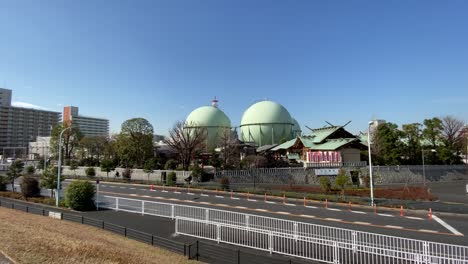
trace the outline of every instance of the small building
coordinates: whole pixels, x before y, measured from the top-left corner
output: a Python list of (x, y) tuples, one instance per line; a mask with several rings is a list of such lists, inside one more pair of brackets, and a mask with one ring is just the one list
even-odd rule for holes
[(79, 108), (74, 106), (65, 106), (63, 112), (63, 122), (70, 124), (74, 127), (78, 127), (80, 131), (84, 137), (97, 137), (95, 136), (109, 137), (109, 120), (103, 118), (91, 117), (79, 115)]
[(367, 165), (365, 161), (361, 161), (360, 156), (360, 151), (368, 148), (363, 144), (360, 139), (349, 132), (342, 126), (329, 126), (323, 128), (311, 129), (311, 134), (307, 136), (299, 136), (275, 147), (271, 151), (275, 152), (276, 156), (281, 156), (296, 160), (304, 164), (304, 167), (331, 167), (354, 166), (358, 167)]

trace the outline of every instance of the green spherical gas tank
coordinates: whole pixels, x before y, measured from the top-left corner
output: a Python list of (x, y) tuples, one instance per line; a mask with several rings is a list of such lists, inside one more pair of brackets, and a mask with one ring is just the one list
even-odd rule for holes
[(241, 120), (240, 131), (241, 129), (240, 139), (245, 142), (252, 142), (259, 146), (274, 144), (277, 144), (292, 139), (293, 131), (293, 124), (291, 116), (286, 108), (276, 102), (270, 101), (260, 101), (250, 106), (244, 113)]
[(207, 133), (207, 151), (211, 151), (218, 146), (219, 142), (222, 137), (225, 129), (231, 129), (231, 122), (225, 113), (216, 107), (217, 106), (203, 106), (196, 109), (191, 112), (186, 119), (185, 126), (188, 128), (201, 128), (206, 129)]

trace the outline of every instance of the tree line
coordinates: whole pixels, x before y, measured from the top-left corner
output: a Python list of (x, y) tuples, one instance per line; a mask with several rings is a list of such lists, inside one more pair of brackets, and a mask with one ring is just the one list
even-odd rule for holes
[[(409, 165), (422, 164), (423, 154), (425, 164), (463, 164), (463, 157), (467, 151), (468, 131), (463, 121), (451, 116), (446, 116), (441, 118), (436, 117), (424, 120), (422, 123), (417, 123), (403, 124), (400, 129), (397, 124), (389, 122), (378, 125), (374, 133), (371, 133), (372, 137), (371, 151), (373, 158), (373, 163), (377, 165)], [(362, 154), (367, 156), (367, 152)]]

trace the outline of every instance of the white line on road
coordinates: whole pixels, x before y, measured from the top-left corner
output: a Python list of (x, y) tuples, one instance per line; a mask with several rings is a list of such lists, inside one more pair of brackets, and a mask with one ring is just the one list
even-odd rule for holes
[(127, 187), (120, 187), (118, 188), (124, 189)]
[(379, 213), (378, 215), (388, 217), (395, 217), (393, 215), (387, 214), (383, 214)]
[(217, 195), (214, 197), (219, 198), (225, 198), (223, 196), (219, 196)]
[(305, 206), (306, 208), (310, 208), (315, 209), (318, 207), (314, 206)]
[(209, 202), (198, 202), (201, 204), (212, 204)]
[(286, 203), (283, 205), (290, 206), (297, 206), (294, 204)]
[(201, 196), (208, 197), (210, 196), (206, 194), (201, 194)]
[(461, 236), (465, 236), (447, 223), (438, 217), (434, 215), (433, 214), (433, 219), (435, 220), (440, 224), (453, 233), (453, 234)]
[(176, 191), (172, 192), (176, 194), (181, 194), (181, 192)]
[(325, 220), (332, 221), (342, 221), (342, 219), (329, 218), (325, 218)]
[(230, 199), (235, 200), (239, 200), (241, 199), (237, 197), (233, 197)]
[(131, 187), (128, 189), (135, 190), (137, 188)]
[(170, 200), (175, 201), (179, 201), (179, 199), (175, 198), (169, 198), (171, 199), (167, 199)]
[(235, 206), (235, 208), (243, 209), (247, 209), (247, 207), (239, 206)]
[(151, 198), (151, 196), (145, 195), (141, 196), (147, 198)]
[(327, 208), (328, 210), (335, 211), (341, 211), (341, 209), (333, 208)]
[(161, 192), (167, 193), (169, 191), (163, 190)]
[(385, 226), (385, 227), (398, 229), (402, 229), (404, 228), (400, 226), (386, 225)]
[(265, 203), (274, 204), (276, 204), (276, 202), (269, 201), (265, 201)]
[(356, 224), (367, 225), (371, 225), (371, 223), (365, 222), (364, 222), (354, 221), (356, 222), (352, 222)]
[(130, 194), (130, 196), (139, 196), (136, 194)]
[(438, 231), (432, 230), (423, 229), (419, 229), (419, 231), (425, 232), (436, 233), (440, 233)]
[(251, 199), (247, 199), (247, 201), (256, 202), (257, 202), (257, 200)]
[(115, 186), (107, 186), (105, 187), (116, 188), (116, 186)]
[(416, 220), (425, 220), (422, 218), (418, 217), (414, 217), (406, 216), (406, 218)]
[(315, 218), (315, 216), (311, 215), (306, 215), (302, 214), (299, 216), (310, 218)]
[(368, 214), (366, 212), (360, 211), (351, 211), (352, 213), (361, 214)]
[(283, 212), (282, 211), (278, 212), (275, 213), (279, 214), (283, 214), (288, 215), (291, 213), (287, 212)]
[(268, 212), (268, 210), (264, 209), (254, 209), (257, 211), (264, 212)]
[(188, 195), (196, 195), (193, 193), (185, 193)]

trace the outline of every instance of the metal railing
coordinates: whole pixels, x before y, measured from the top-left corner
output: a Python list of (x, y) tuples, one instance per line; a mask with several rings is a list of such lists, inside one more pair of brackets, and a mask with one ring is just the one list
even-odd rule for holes
[(468, 247), (378, 234), (301, 222), (256, 215), (207, 208), (107, 196), (104, 195), (99, 207), (176, 219), (176, 232), (186, 235), (258, 249), (292, 256), (332, 263), (360, 263), (386, 263), (394, 261), (398, 263), (468, 263)]

